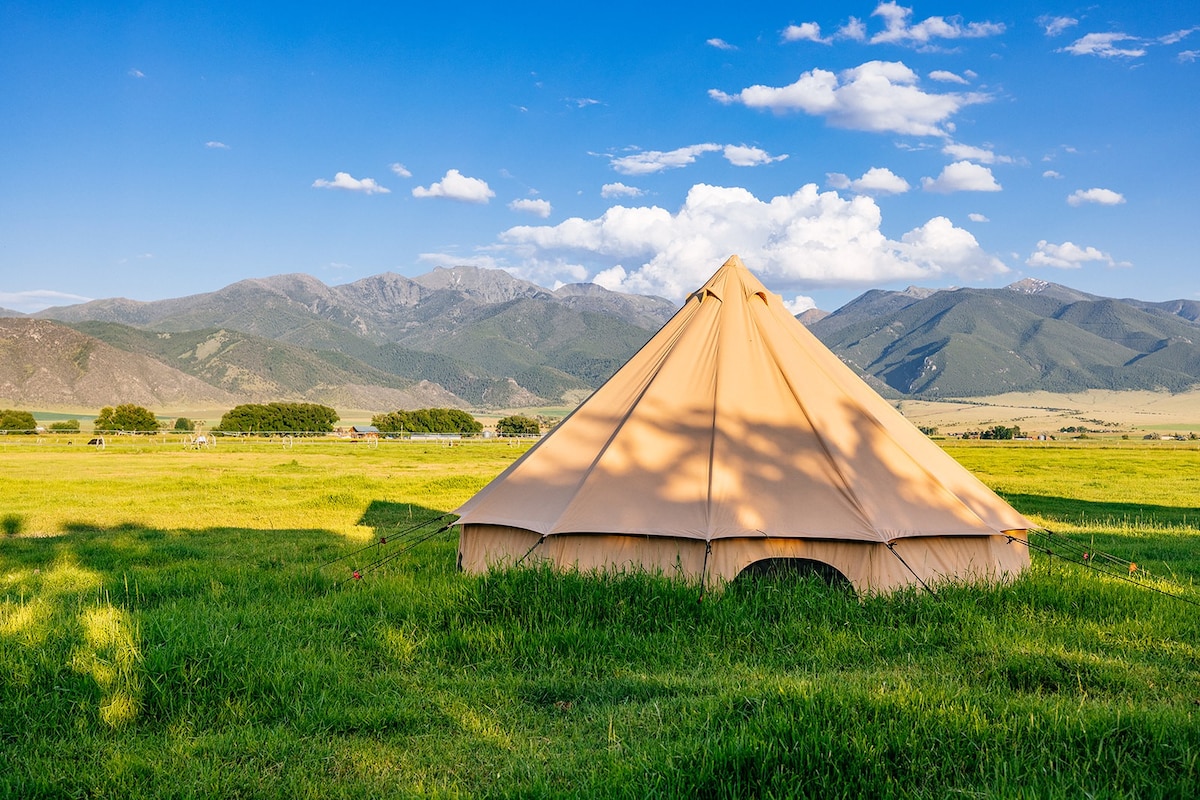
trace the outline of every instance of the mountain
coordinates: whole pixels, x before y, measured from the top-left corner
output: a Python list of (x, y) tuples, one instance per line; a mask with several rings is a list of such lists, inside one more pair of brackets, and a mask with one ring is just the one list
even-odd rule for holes
[(868, 292), (811, 326), (811, 330), (848, 363), (892, 396), (965, 397), (1034, 390), (1073, 392), (1092, 388), (1184, 391), (1200, 383), (1200, 328), (1187, 315), (1197, 310), (1184, 301), (1172, 303), (1142, 303), (1098, 297), (1052, 283), (1027, 279), (1001, 289), (959, 289), (930, 292)]
[[(379, 411), (426, 406), (503, 408), (575, 403), (613, 373), (678, 309), (665, 299), (615, 293), (593, 284), (571, 284), (550, 290), (499, 271), (458, 265), (411, 278), (388, 272), (333, 287), (307, 275), (292, 274), (240, 281), (210, 293), (150, 302), (114, 298), (0, 319), (0, 397), (11, 404), (96, 406), (132, 402), (156, 407), (295, 400)], [(870, 290), (831, 314), (811, 309), (798, 318), (880, 392), (890, 397), (968, 397), (1029, 390), (1072, 392), (1093, 388), (1184, 390), (1200, 384), (1200, 303), (1183, 300), (1160, 302), (1105, 298), (1041, 280), (1026, 279), (1002, 288)]]
[(150, 302), (115, 298), (44, 310), (36, 318), (57, 320), (110, 345), (156, 359), (246, 401), (292, 398), (324, 402), (336, 393), (342, 405), (395, 408), (434, 405), (465, 407), (509, 407), (578, 401), (616, 369), (677, 309), (665, 299), (618, 294), (597, 286), (568, 286), (554, 292), (497, 270), (453, 266), (412, 279), (389, 272), (332, 288), (309, 275), (291, 274), (240, 281), (210, 293)]
[(149, 407), (159, 407), (183, 404), (234, 404), (234, 395), (148, 356), (119, 349), (63, 325), (45, 320), (0, 317), (0, 398), (12, 405), (59, 405), (93, 407), (131, 403)]

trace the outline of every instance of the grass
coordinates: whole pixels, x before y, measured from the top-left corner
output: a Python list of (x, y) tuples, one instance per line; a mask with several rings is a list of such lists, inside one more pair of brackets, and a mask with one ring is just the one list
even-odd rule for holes
[[(861, 600), (818, 584), (768, 579), (697, 600), (697, 588), (645, 575), (594, 577), (527, 570), (475, 578), (454, 572), (454, 535), (441, 534), (403, 553), (405, 529), (457, 506), (521, 452), (501, 444), (397, 444), (223, 442), (212, 452), (130, 438), (98, 451), (60, 444), (0, 441), (0, 471), (6, 476), (0, 533), (0, 795), (19, 797), (225, 798), (502, 797), (1187, 797), (1200, 785), (1200, 608), (1040, 556), (1025, 579), (988, 592), (958, 587)], [(1186, 584), (1200, 576), (1196, 511), (1189, 486), (1200, 452), (1133, 447), (983, 447), (953, 444), (948, 449), (1042, 524), (1173, 574)], [(349, 572), (382, 554), (399, 555), (355, 582)]]

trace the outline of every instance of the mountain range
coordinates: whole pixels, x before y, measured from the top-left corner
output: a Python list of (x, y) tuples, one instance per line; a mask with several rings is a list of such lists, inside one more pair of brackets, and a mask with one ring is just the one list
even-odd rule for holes
[[(17, 407), (97, 407), (128, 402), (155, 408), (214, 407), (239, 403), (296, 400), (374, 411), (435, 406), (487, 409), (577, 403), (628, 359), (678, 308), (667, 299), (615, 293), (593, 284), (575, 284), (549, 290), (499, 270), (452, 266), (413, 278), (387, 273), (333, 287), (302, 273), (241, 281), (212, 293), (148, 302), (116, 298), (47, 309), (31, 316), (0, 310), (0, 403)], [(1182, 391), (1200, 384), (1200, 303), (1182, 300), (1159, 303), (1098, 297), (1054, 283), (1027, 279), (1003, 288), (870, 290), (831, 314), (810, 309), (798, 318), (881, 393), (889, 397), (960, 398), (1030, 390), (1073, 392), (1092, 388)]]

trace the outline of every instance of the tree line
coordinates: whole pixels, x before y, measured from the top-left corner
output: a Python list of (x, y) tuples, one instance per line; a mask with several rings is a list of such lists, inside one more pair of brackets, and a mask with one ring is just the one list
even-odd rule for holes
[[(321, 404), (273, 402), (264, 404), (241, 404), (226, 412), (212, 431), (222, 433), (331, 433), (339, 417), (335, 409)], [(459, 409), (426, 408), (414, 410), (399, 410), (372, 416), (372, 424), (383, 433), (479, 434), (484, 426), (470, 414)], [(146, 408), (131, 403), (102, 408), (92, 425), (95, 433), (147, 433), (162, 430), (166, 425)], [(499, 436), (539, 435), (542, 426), (537, 419), (518, 414), (501, 418), (494, 426)], [(38, 426), (33, 414), (27, 411), (0, 409), (0, 431), (34, 433)], [(47, 428), (53, 432), (80, 432), (79, 420), (66, 420), (52, 423)], [(185, 417), (175, 419), (173, 431), (188, 432), (195, 430), (195, 422)]]

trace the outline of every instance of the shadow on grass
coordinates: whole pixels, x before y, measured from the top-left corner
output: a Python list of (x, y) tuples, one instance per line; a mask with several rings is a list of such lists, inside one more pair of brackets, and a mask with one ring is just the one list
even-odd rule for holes
[(1057, 496), (1000, 492), (1001, 496), (1024, 514), (1033, 514), (1049, 519), (1082, 526), (1092, 525), (1157, 529), (1175, 527), (1200, 527), (1200, 507), (1169, 506), (1122, 502), (1092, 501)]

